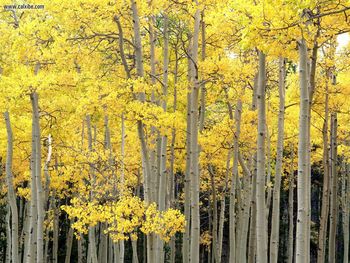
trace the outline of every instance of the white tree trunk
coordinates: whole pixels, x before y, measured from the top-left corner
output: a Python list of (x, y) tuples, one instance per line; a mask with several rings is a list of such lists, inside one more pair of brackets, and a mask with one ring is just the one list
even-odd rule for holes
[(190, 257), (190, 262), (196, 263), (199, 262), (200, 229), (200, 220), (199, 197), (200, 178), (199, 169), (199, 156), (198, 133), (198, 100), (199, 94), (198, 71), (197, 67), (198, 57), (198, 48), (200, 24), (200, 11), (198, 8), (195, 13), (195, 17), (191, 55), (191, 83), (192, 87), (191, 98), (191, 147), (190, 151), (191, 157), (191, 232)]
[(349, 235), (350, 231), (349, 227), (349, 223), (350, 201), (350, 179), (349, 164), (345, 163), (344, 166), (342, 181), (342, 204), (343, 220), (344, 252), (343, 263), (348, 263), (349, 261)]
[(307, 238), (307, 229), (308, 223), (307, 212), (308, 200), (307, 196), (308, 192), (306, 188), (307, 186), (308, 167), (307, 162), (308, 138), (308, 114), (309, 98), (307, 80), (307, 49), (305, 40), (303, 38), (299, 43), (299, 67), (300, 89), (300, 103), (299, 126), (298, 162), (297, 192), (297, 210), (296, 249), (296, 263), (302, 263), (307, 262), (309, 251), (307, 251), (307, 242), (310, 242)]
[(290, 172), (289, 177), (288, 198), (288, 214), (289, 219), (288, 240), (288, 256), (287, 263), (293, 263), (293, 259), (294, 253), (293, 254), (294, 242), (294, 218), (293, 214), (294, 208), (294, 161), (294, 147), (292, 147), (291, 162)]
[(285, 59), (280, 57), (279, 62), (279, 104), (278, 127), (278, 136), (277, 149), (276, 166), (275, 181), (273, 193), (273, 198), (272, 223), (271, 229), (270, 248), (270, 263), (277, 263), (278, 259), (279, 236), (280, 214), (280, 198), (281, 178), (282, 174), (283, 152), (284, 130), (284, 123), (285, 101), (285, 77), (286, 73), (285, 68)]
[[(88, 242), (89, 240), (88, 248), (88, 263), (98, 263), (96, 247), (96, 240), (95, 228), (94, 226), (90, 226), (88, 232)], [(89, 114), (86, 118), (87, 129), (88, 137), (88, 147), (90, 152), (94, 151), (93, 150), (92, 132), (91, 125), (91, 117)], [(91, 185), (91, 189), (94, 189), (95, 179), (95, 172), (93, 166), (93, 165), (95, 165), (90, 163), (90, 169)], [(93, 199), (94, 195), (93, 190), (91, 190), (90, 193), (90, 198)]]
[(257, 175), (256, 198), (257, 214), (256, 229), (257, 251), (257, 256), (256, 258), (258, 263), (267, 263), (267, 228), (266, 215), (265, 208), (266, 210), (265, 197), (265, 151), (266, 123), (265, 93), (266, 72), (265, 67), (265, 55), (261, 52), (259, 52), (259, 82), (257, 94), (258, 106), (258, 130), (257, 153)]
[(328, 252), (329, 250), (328, 258), (328, 262), (336, 262), (336, 237), (337, 233), (338, 211), (338, 187), (337, 164), (337, 117), (336, 113), (332, 113), (331, 116), (331, 155), (330, 159), (331, 165), (331, 171), (330, 206), (330, 216), (329, 245)]
[(73, 241), (73, 228), (71, 227), (69, 227), (69, 230), (67, 235), (66, 244), (66, 248), (65, 263), (70, 263), (71, 258), (71, 254)]
[(11, 257), (12, 263), (19, 263), (19, 252), (18, 245), (19, 247), (18, 232), (18, 212), (17, 208), (16, 195), (13, 183), (12, 165), (13, 155), (13, 136), (10, 119), (9, 113), (6, 111), (4, 115), (6, 125), (7, 137), (7, 143), (6, 166), (6, 181), (8, 190), (8, 198), (11, 214)]
[(326, 241), (328, 220), (329, 214), (329, 156), (328, 143), (329, 111), (329, 101), (328, 82), (327, 78), (325, 86), (325, 108), (323, 129), (322, 134), (323, 132), (323, 168), (324, 172), (323, 175), (322, 198), (322, 203), (321, 212), (319, 233), (318, 240), (318, 246), (317, 263), (323, 263), (325, 258), (325, 247)]

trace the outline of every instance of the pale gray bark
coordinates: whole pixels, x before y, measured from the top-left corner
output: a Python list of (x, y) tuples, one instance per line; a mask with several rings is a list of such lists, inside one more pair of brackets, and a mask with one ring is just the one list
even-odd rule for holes
[[(270, 207), (271, 209), (272, 190), (273, 190), (272, 186), (271, 175), (271, 136), (269, 130), (268, 124), (266, 122), (266, 167), (266, 194), (266, 220), (268, 220), (271, 211)], [(267, 113), (269, 110), (269, 104), (268, 102), (267, 109)]]
[(273, 192), (273, 202), (271, 234), (270, 243), (270, 263), (277, 263), (278, 259), (279, 237), (280, 211), (280, 198), (281, 178), (282, 174), (283, 152), (284, 130), (284, 123), (285, 101), (285, 78), (286, 74), (285, 67), (285, 59), (280, 57), (279, 62), (279, 104), (278, 127), (277, 152), (276, 163), (275, 182)]
[[(166, 208), (166, 203), (167, 181), (167, 169), (166, 165), (167, 161), (167, 145), (168, 139), (166, 135), (162, 135), (161, 139), (160, 164), (160, 176), (158, 202), (158, 207), (160, 211), (164, 211)], [(168, 23), (168, 19), (167, 15), (164, 15), (163, 42), (164, 40), (163, 49), (163, 98), (161, 103), (164, 112), (168, 111), (167, 110), (167, 102), (166, 98), (168, 93), (168, 81), (169, 49), (169, 40)], [(164, 262), (164, 253), (163, 249), (164, 243), (158, 236), (158, 245), (157, 250), (158, 248), (158, 254), (160, 262)]]
[(11, 240), (11, 229), (10, 225), (11, 209), (9, 205), (7, 205), (7, 212), (5, 217), (6, 225), (6, 245), (5, 258), (5, 262), (7, 263), (11, 263), (11, 252), (12, 250), (11, 245), (12, 247)]
[(225, 201), (228, 188), (228, 180), (230, 172), (230, 164), (232, 153), (231, 149), (230, 151), (229, 149), (227, 156), (226, 167), (225, 179), (225, 183), (223, 191), (223, 196), (220, 203), (220, 215), (219, 220), (218, 239), (218, 263), (221, 263), (222, 257), (223, 236), (223, 232), (225, 219), (225, 210), (226, 201)]
[(293, 258), (294, 252), (293, 254), (294, 240), (294, 212), (293, 214), (294, 208), (294, 147), (292, 147), (291, 156), (291, 161), (289, 178), (288, 195), (288, 216), (289, 220), (288, 237), (288, 256), (287, 263), (293, 263)]
[[(132, 263), (137, 263), (139, 262), (137, 252), (137, 240), (131, 240), (132, 246)], [(157, 259), (156, 263), (157, 262), (162, 262), (158, 260), (160, 259)]]
[(78, 245), (78, 261), (76, 262), (81, 263), (83, 263), (85, 259), (84, 251), (83, 247), (84, 245), (83, 241), (84, 243), (84, 238), (82, 234), (80, 234), (79, 233), (80, 237), (77, 241)]
[(6, 166), (6, 171), (7, 195), (8, 197), (9, 206), (11, 214), (11, 225), (9, 226), (11, 229), (11, 236), (7, 238), (11, 241), (11, 259), (12, 263), (19, 263), (19, 248), (18, 250), (19, 245), (18, 234), (19, 229), (18, 222), (18, 212), (17, 208), (16, 195), (13, 183), (12, 165), (13, 161), (13, 135), (11, 125), (10, 116), (7, 110), (4, 114), (5, 124), (6, 122), (7, 140)]
[(191, 156), (190, 152), (191, 146), (191, 109), (191, 94), (189, 91), (187, 94), (187, 122), (186, 135), (187, 133), (186, 140), (186, 167), (184, 183), (184, 194), (185, 198), (184, 203), (184, 213), (186, 220), (185, 232), (183, 235), (183, 244), (182, 248), (183, 260), (185, 262), (189, 262), (190, 242), (190, 220), (191, 216), (190, 199), (191, 199), (190, 192), (191, 176), (190, 178), (191, 162)]
[(30, 237), (28, 241), (29, 249), (26, 258), (26, 262), (33, 262), (42, 263), (44, 254), (43, 228), (44, 216), (44, 208), (43, 204), (44, 194), (41, 179), (41, 149), (40, 132), (39, 115), (38, 96), (36, 92), (30, 94), (32, 109), (32, 145), (31, 168), (32, 173), (31, 178), (31, 190), (32, 196), (30, 218), (31, 216), (29, 227)]
[(240, 165), (243, 171), (243, 186), (241, 210), (241, 214), (239, 219), (239, 223), (237, 229), (238, 233), (237, 244), (237, 257), (236, 262), (240, 262), (245, 263), (247, 260), (247, 247), (248, 237), (249, 219), (250, 205), (252, 196), (251, 181), (251, 174), (240, 152), (238, 156)]
[(325, 247), (326, 241), (328, 220), (329, 214), (329, 161), (328, 138), (329, 116), (329, 101), (328, 82), (327, 78), (325, 86), (325, 108), (323, 128), (323, 167), (324, 173), (323, 173), (322, 196), (322, 203), (320, 220), (320, 224), (318, 240), (318, 246), (317, 263), (323, 263), (325, 258)]
[(56, 204), (56, 200), (53, 200), (53, 209), (54, 213), (53, 224), (53, 238), (52, 257), (52, 261), (53, 263), (57, 263), (58, 261), (58, 249), (59, 227), (59, 209), (57, 205)]
[(236, 203), (235, 205), (236, 193), (236, 186), (238, 179), (238, 163), (239, 147), (240, 127), (242, 107), (242, 103), (240, 99), (237, 102), (234, 116), (235, 124), (235, 131), (233, 143), (233, 163), (231, 181), (230, 193), (229, 216), (229, 239), (230, 237), (229, 246), (229, 263), (235, 262), (236, 256), (236, 218), (235, 211)]
[[(206, 107), (206, 90), (205, 83), (202, 83), (200, 91), (201, 91), (200, 98), (200, 108), (199, 127), (199, 131), (202, 132), (204, 128), (204, 124)], [(204, 11), (202, 11), (201, 28), (201, 36), (202, 40), (201, 45), (201, 60), (204, 61), (206, 56), (206, 34), (205, 29), (206, 25), (204, 19)]]
[(212, 166), (210, 164), (208, 168), (208, 169), (210, 176), (211, 189), (212, 195), (213, 211), (212, 230), (212, 247), (211, 247), (213, 255), (213, 262), (218, 262), (218, 234), (218, 228), (217, 230), (218, 224), (218, 214), (217, 201), (215, 183), (214, 179), (215, 177), (214, 171)]
[(52, 138), (50, 133), (47, 138), (47, 157), (44, 166), (44, 174), (46, 182), (45, 183), (45, 191), (44, 206), (45, 210), (47, 210), (49, 205), (49, 201), (50, 185), (49, 166), (51, 160), (52, 152)]
[(300, 90), (300, 103), (299, 126), (298, 161), (297, 193), (297, 210), (296, 249), (296, 262), (299, 263), (307, 262), (309, 251), (307, 251), (307, 244), (309, 241), (307, 237), (308, 218), (307, 215), (308, 199), (307, 197), (308, 193), (307, 189), (308, 173), (307, 157), (308, 145), (308, 116), (309, 98), (307, 80), (307, 49), (305, 40), (301, 39), (299, 43), (299, 68)]
[(257, 163), (256, 198), (257, 214), (256, 229), (257, 251), (257, 256), (256, 258), (258, 263), (267, 263), (267, 226), (265, 208), (266, 210), (265, 197), (265, 147), (266, 125), (265, 92), (266, 73), (265, 66), (265, 54), (260, 51), (259, 54), (259, 82), (257, 94), (258, 105), (258, 130), (257, 153)]
[(195, 13), (194, 20), (195, 18), (192, 44), (191, 51), (191, 83), (192, 87), (191, 94), (191, 146), (190, 150), (191, 158), (191, 233), (190, 256), (190, 262), (199, 262), (200, 229), (199, 188), (200, 183), (199, 164), (199, 156), (198, 133), (198, 99), (199, 95), (198, 70), (197, 66), (198, 58), (198, 48), (200, 24), (200, 11), (198, 8)]
[(24, 260), (27, 263), (31, 263), (36, 261), (36, 246), (37, 242), (36, 238), (37, 234), (37, 223), (36, 225), (37, 217), (37, 192), (36, 188), (35, 165), (35, 147), (36, 149), (34, 138), (34, 121), (32, 121), (32, 150), (30, 163), (31, 173), (31, 180), (30, 184), (31, 186), (31, 190), (30, 209), (28, 215), (29, 220), (28, 227), (28, 233), (29, 233), (27, 241), (25, 245), (25, 249)]
[[(90, 226), (88, 232), (89, 243), (88, 246), (88, 263), (98, 263), (96, 247), (96, 239), (95, 228), (94, 226)], [(88, 139), (88, 148), (91, 153), (93, 150), (92, 127), (91, 129), (91, 116), (87, 114), (86, 120)], [(90, 175), (91, 179), (92, 189), (90, 192), (90, 198), (92, 199), (94, 195), (93, 191), (95, 183), (95, 172), (93, 166), (93, 165), (95, 165), (90, 163)]]
[(350, 201), (350, 173), (349, 171), (350, 165), (344, 162), (344, 166), (342, 180), (342, 199), (343, 227), (344, 251), (343, 262), (344, 263), (350, 262), (349, 261), (349, 235), (350, 231), (349, 226)]
[(66, 250), (65, 259), (65, 263), (70, 263), (71, 258), (71, 254), (73, 241), (73, 229), (74, 228), (70, 227), (67, 235), (66, 242)]
[(98, 259), (99, 263), (106, 263), (108, 258), (108, 237), (104, 232), (106, 229), (107, 228), (106, 223), (100, 223), (100, 235), (99, 250)]
[[(176, 134), (176, 130), (177, 129), (173, 128), (171, 137), (170, 158), (169, 180), (168, 187), (169, 185), (168, 207), (176, 207), (176, 198), (175, 194), (176, 182), (174, 167), (175, 161), (175, 148)], [(178, 52), (176, 48), (175, 49), (175, 59), (174, 80), (173, 111), (176, 112), (177, 108), (177, 81), (178, 75), (177, 77), (178, 71)], [(170, 242), (170, 263), (175, 263), (176, 247), (176, 236), (172, 236)]]
[(249, 236), (248, 257), (248, 263), (255, 263), (256, 255), (256, 221), (257, 217), (256, 198), (256, 189), (257, 183), (256, 185), (257, 175), (257, 170), (256, 153), (253, 159), (252, 157), (253, 166), (252, 183), (251, 205), (250, 214), (250, 225)]
[(331, 150), (330, 154), (331, 172), (330, 203), (330, 211), (329, 238), (328, 245), (329, 243), (328, 254), (328, 262), (336, 262), (336, 237), (337, 233), (338, 213), (338, 186), (337, 163), (337, 117), (336, 113), (331, 113)]

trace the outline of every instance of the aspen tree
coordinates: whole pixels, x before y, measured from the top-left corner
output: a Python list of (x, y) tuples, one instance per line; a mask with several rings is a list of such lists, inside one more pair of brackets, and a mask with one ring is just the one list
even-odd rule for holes
[(11, 229), (10, 224), (11, 226), (10, 220), (10, 216), (11, 210), (10, 212), (10, 207), (8, 204), (6, 208), (7, 211), (5, 219), (6, 225), (6, 246), (5, 257), (6, 263), (11, 263), (11, 253), (12, 249), (11, 238)]
[(337, 114), (332, 112), (331, 117), (331, 141), (330, 150), (331, 148), (330, 155), (330, 165), (331, 169), (330, 172), (331, 176), (330, 189), (330, 206), (329, 239), (328, 258), (328, 262), (336, 262), (336, 240), (338, 220), (338, 186), (337, 163)]
[(250, 212), (250, 227), (249, 236), (248, 257), (248, 263), (253, 263), (255, 262), (256, 254), (256, 225), (257, 215), (256, 198), (257, 186), (256, 182), (257, 178), (257, 161), (256, 163), (257, 158), (256, 153), (255, 156), (251, 159), (253, 159), (253, 166), (252, 183), (251, 203)]
[(9, 206), (11, 214), (11, 225), (8, 226), (11, 228), (11, 234), (8, 238), (8, 240), (11, 240), (11, 263), (19, 263), (19, 252), (18, 245), (19, 247), (18, 234), (19, 227), (18, 222), (18, 214), (15, 190), (13, 184), (13, 175), (12, 171), (13, 155), (13, 136), (10, 118), (8, 110), (4, 114), (5, 124), (6, 122), (7, 138), (7, 143), (6, 166), (6, 179), (8, 190), (8, 198)]
[[(198, 133), (198, 99), (199, 91), (198, 64), (197, 66), (198, 58), (198, 48), (200, 24), (200, 11), (197, 6), (194, 17), (194, 27), (192, 44), (191, 51), (191, 83), (192, 87), (191, 94), (191, 146), (190, 150), (191, 158), (191, 233), (190, 256), (190, 262), (194, 263), (199, 262), (200, 222), (199, 199), (199, 184), (200, 180), (199, 167), (199, 156)], [(198, 5), (198, 2), (195, 3)]]
[[(88, 252), (88, 262), (95, 263), (99, 262), (98, 261), (97, 257), (96, 244), (96, 239), (95, 226), (89, 226), (88, 237), (89, 237)], [(86, 118), (86, 122), (88, 139), (88, 148), (91, 153), (93, 152), (93, 140), (91, 122), (91, 116), (87, 114)], [(95, 181), (96, 181), (95, 177), (94, 164), (90, 163), (90, 171), (91, 185), (90, 198), (93, 199), (94, 197), (94, 193)]]
[(71, 259), (72, 246), (73, 242), (73, 228), (71, 227), (69, 227), (69, 229), (66, 240), (66, 248), (65, 263), (70, 263)]
[(345, 263), (349, 261), (349, 231), (350, 233), (349, 224), (350, 201), (350, 193), (348, 189), (350, 188), (350, 177), (349, 168), (350, 168), (348, 163), (344, 162), (342, 181), (342, 202), (343, 230), (344, 246), (344, 250), (343, 263)]
[(278, 134), (277, 149), (276, 166), (275, 181), (273, 193), (272, 225), (271, 229), (270, 246), (270, 263), (277, 263), (278, 258), (279, 240), (280, 211), (280, 195), (281, 181), (282, 171), (283, 153), (284, 131), (284, 123), (285, 101), (285, 79), (286, 75), (285, 64), (286, 63), (284, 58), (279, 58), (279, 104), (278, 127)]
[(231, 181), (230, 195), (229, 218), (230, 219), (229, 224), (230, 247), (229, 262), (235, 262), (236, 258), (236, 221), (235, 208), (236, 190), (236, 186), (238, 174), (238, 154), (239, 148), (240, 126), (242, 106), (242, 102), (238, 99), (236, 106), (235, 113), (232, 117), (232, 110), (230, 110), (230, 114), (232, 119), (234, 117), (235, 121), (235, 132), (233, 142), (233, 163)]
[(291, 161), (289, 174), (288, 183), (288, 217), (289, 221), (288, 234), (288, 255), (287, 262), (289, 263), (293, 263), (293, 259), (294, 253), (293, 254), (294, 242), (294, 148), (292, 144), (291, 151)]
[(257, 161), (256, 200), (257, 210), (256, 233), (257, 250), (257, 254), (256, 258), (258, 263), (267, 263), (267, 226), (265, 208), (266, 208), (265, 201), (265, 140), (266, 132), (265, 91), (266, 74), (265, 67), (265, 54), (259, 50), (259, 81), (257, 93), (258, 122), (258, 130), (257, 153)]
[(310, 251), (306, 251), (308, 239), (307, 238), (307, 209), (307, 175), (307, 154), (308, 138), (307, 134), (308, 114), (309, 98), (307, 82), (307, 49), (305, 40), (303, 37), (299, 42), (299, 64), (300, 98), (299, 128), (298, 149), (298, 166), (297, 189), (297, 217), (296, 240), (296, 263), (302, 263), (307, 262), (307, 255)]
[(325, 86), (325, 107), (323, 128), (322, 132), (323, 136), (323, 169), (324, 171), (323, 176), (322, 199), (322, 203), (321, 212), (319, 233), (318, 240), (318, 247), (317, 262), (320, 263), (324, 262), (325, 256), (325, 248), (327, 232), (327, 228), (329, 213), (329, 161), (328, 138), (329, 116), (329, 107), (328, 80), (327, 76)]
[[(160, 176), (159, 190), (158, 203), (160, 212), (166, 210), (166, 203), (167, 169), (166, 165), (167, 163), (167, 145), (168, 139), (166, 135), (163, 135), (161, 138)], [(164, 26), (163, 31), (164, 29), (163, 36), (164, 40), (163, 53), (163, 94), (162, 107), (164, 112), (168, 111), (167, 110), (167, 103), (168, 85), (168, 81), (169, 47), (168, 16), (165, 13), (164, 18)], [(164, 262), (164, 254), (163, 250), (164, 242), (158, 237), (158, 242), (159, 258), (160, 262)]]

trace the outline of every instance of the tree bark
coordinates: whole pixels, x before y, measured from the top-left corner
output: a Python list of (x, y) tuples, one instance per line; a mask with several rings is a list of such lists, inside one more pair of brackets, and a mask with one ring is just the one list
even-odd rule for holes
[(289, 178), (288, 197), (288, 211), (289, 219), (288, 240), (288, 257), (287, 262), (289, 263), (293, 263), (293, 258), (294, 252), (293, 254), (294, 242), (294, 191), (294, 147), (292, 147), (291, 153), (291, 161)]
[(337, 117), (336, 113), (331, 113), (331, 154), (330, 158), (331, 166), (331, 171), (330, 206), (330, 214), (329, 235), (328, 262), (336, 262), (336, 236), (337, 232), (338, 212), (338, 186), (337, 163)]
[(71, 254), (73, 241), (73, 228), (71, 227), (69, 227), (69, 230), (67, 235), (66, 244), (66, 248), (65, 263), (70, 263), (71, 258)]
[(282, 173), (283, 153), (284, 131), (284, 123), (285, 101), (285, 78), (286, 74), (285, 67), (285, 59), (280, 57), (279, 62), (279, 104), (278, 127), (277, 152), (276, 163), (275, 182), (273, 192), (273, 197), (272, 222), (271, 230), (270, 247), (270, 263), (277, 263), (278, 259), (279, 238), (280, 212), (280, 197), (281, 179)]
[(32, 154), (33, 164), (32, 168), (35, 180), (35, 186), (36, 193), (34, 199), (34, 203), (36, 200), (36, 214), (33, 216), (37, 216), (36, 220), (34, 219), (33, 223), (36, 224), (36, 242), (35, 240), (36, 248), (36, 263), (43, 263), (44, 259), (44, 217), (45, 215), (43, 199), (44, 201), (44, 195), (43, 188), (41, 180), (41, 150), (40, 131), (39, 116), (38, 93), (34, 92), (30, 94), (30, 97), (32, 105), (33, 117), (32, 147), (34, 147)]
[(10, 236), (11, 244), (11, 257), (12, 263), (19, 263), (19, 252), (18, 245), (19, 247), (18, 234), (18, 212), (17, 208), (16, 195), (13, 183), (12, 165), (13, 161), (13, 135), (11, 125), (10, 116), (7, 110), (4, 114), (5, 123), (6, 123), (7, 139), (7, 143), (6, 166), (6, 177), (8, 196), (8, 200), (11, 213), (11, 238)]
[[(98, 263), (96, 247), (96, 237), (95, 228), (94, 226), (90, 226), (88, 232), (89, 243), (88, 248), (88, 262), (90, 263), (89, 260), (90, 259), (92, 263)], [(90, 152), (94, 151), (93, 150), (92, 130), (91, 127), (91, 116), (87, 115), (86, 119), (88, 138), (88, 147)], [(90, 164), (90, 170), (91, 182), (92, 186), (91, 189), (94, 189), (95, 179), (95, 172), (93, 166), (93, 164)], [(93, 190), (90, 191), (90, 194), (91, 202), (94, 196)]]
[(320, 223), (319, 233), (318, 240), (318, 246), (317, 263), (323, 263), (325, 258), (325, 247), (326, 241), (328, 220), (329, 214), (329, 161), (328, 138), (329, 116), (329, 102), (328, 81), (327, 77), (325, 88), (325, 108), (323, 130), (322, 132), (323, 136), (323, 171), (324, 169), (323, 177), (322, 200)]
[(307, 242), (309, 242), (307, 236), (308, 219), (307, 215), (308, 199), (307, 197), (308, 193), (307, 186), (308, 166), (307, 162), (308, 140), (308, 116), (309, 98), (307, 80), (307, 49), (305, 40), (301, 39), (299, 43), (299, 67), (300, 89), (300, 103), (299, 126), (298, 160), (297, 194), (297, 217), (296, 250), (296, 262), (299, 263), (307, 262), (309, 251), (307, 251)]
[(265, 66), (265, 54), (260, 51), (259, 54), (259, 82), (257, 94), (258, 106), (258, 130), (257, 153), (257, 177), (256, 196), (257, 214), (256, 229), (257, 251), (257, 263), (267, 263), (267, 226), (265, 208), (266, 210), (265, 197), (265, 148), (266, 126), (265, 92), (266, 73)]
[(197, 65), (198, 59), (198, 48), (200, 24), (200, 10), (197, 8), (195, 15), (193, 38), (191, 50), (191, 83), (192, 87), (191, 98), (191, 147), (190, 151), (191, 157), (191, 232), (190, 257), (190, 262), (196, 263), (199, 262), (200, 229), (199, 189), (200, 184), (199, 163), (199, 156), (198, 133), (198, 100), (199, 94), (198, 71)]
[(344, 248), (344, 252), (343, 263), (345, 263), (349, 262), (349, 235), (350, 231), (349, 226), (349, 222), (350, 200), (350, 175), (349, 168), (350, 168), (348, 163), (344, 163), (343, 175), (342, 180), (342, 202), (343, 224), (343, 230)]

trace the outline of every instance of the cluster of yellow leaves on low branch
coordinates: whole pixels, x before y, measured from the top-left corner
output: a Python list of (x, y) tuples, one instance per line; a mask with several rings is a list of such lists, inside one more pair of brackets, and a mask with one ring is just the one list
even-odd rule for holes
[(177, 232), (184, 232), (186, 223), (184, 215), (178, 210), (170, 208), (164, 211), (158, 211), (155, 203), (148, 205), (138, 197), (133, 196), (129, 197), (121, 197), (118, 201), (113, 202), (109, 202), (102, 205), (95, 202), (84, 202), (77, 198), (73, 198), (70, 205), (61, 207), (71, 218), (75, 220), (72, 226), (78, 233), (84, 234), (88, 234), (88, 228), (96, 225), (99, 223), (108, 223), (106, 231), (114, 241), (125, 240), (129, 239), (130, 236), (132, 240), (137, 240), (137, 231), (140, 230), (146, 234), (154, 233), (167, 243)]

